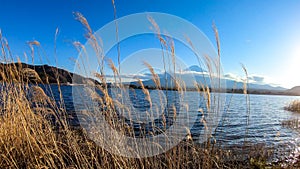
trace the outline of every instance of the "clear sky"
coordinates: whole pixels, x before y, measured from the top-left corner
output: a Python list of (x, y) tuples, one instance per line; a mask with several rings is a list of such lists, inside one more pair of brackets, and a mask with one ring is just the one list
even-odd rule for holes
[[(169, 1), (165, 0), (115, 0), (118, 17), (140, 12), (160, 12), (172, 14), (188, 20), (204, 32), (213, 43), (215, 39), (212, 27), (214, 21), (218, 28), (221, 42), (221, 50), (223, 71), (232, 75), (242, 76), (243, 74), (240, 63), (243, 63), (247, 68), (250, 75), (264, 77), (264, 82), (276, 84), (286, 87), (292, 87), (300, 84), (300, 0), (232, 0), (228, 1), (222, 0)], [(60, 29), (57, 41), (57, 58), (58, 66), (69, 70), (73, 70), (74, 63), (71, 58), (77, 58), (77, 53), (71, 42), (78, 41), (85, 43), (84, 30), (79, 22), (74, 19), (73, 12), (77, 11), (83, 14), (88, 20), (93, 30), (97, 30), (109, 22), (113, 20), (113, 9), (111, 1), (107, 0), (38, 0), (23, 1), (15, 0), (1, 0), (0, 4), (0, 28), (4, 37), (6, 37), (12, 50), (14, 56), (19, 56), (25, 62), (24, 51), (30, 55), (30, 49), (26, 43), (28, 41), (37, 40), (41, 43), (43, 50), (41, 50), (43, 63), (47, 63), (45, 55), (49, 58), (50, 64), (55, 65), (54, 52), (54, 38), (56, 27)], [(34, 63), (41, 63), (37, 59)]]

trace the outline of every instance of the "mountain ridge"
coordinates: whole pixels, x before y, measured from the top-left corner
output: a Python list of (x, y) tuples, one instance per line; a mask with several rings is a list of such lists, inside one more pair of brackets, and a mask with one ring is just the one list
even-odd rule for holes
[[(10, 72), (14, 77), (21, 75), (21, 79), (30, 83), (56, 84), (58, 83), (62, 85), (68, 84), (72, 84), (73, 82), (73, 77), (76, 76), (76, 80), (77, 84), (82, 84), (86, 83), (87, 80), (91, 80), (98, 84), (100, 83), (98, 82), (93, 79), (84, 77), (68, 71), (64, 69), (55, 67), (54, 66), (50, 66), (46, 64), (40, 65), (33, 65), (25, 63), (0, 63), (0, 70), (5, 73), (0, 75), (0, 81), (3, 81), (3, 79), (5, 75), (4, 74)], [(38, 78), (33, 76), (35, 76), (33, 72), (37, 72)], [(27, 75), (24, 74), (27, 73)]]
[(193, 65), (185, 69), (184, 70), (184, 71), (188, 71), (201, 72), (207, 72), (207, 71), (197, 65)]
[(294, 86), (296, 87), (292, 87), (291, 89), (286, 90), (287, 93), (292, 94), (299, 95), (300, 97), (300, 86)]
[[(38, 82), (33, 79), (26, 79), (30, 83), (41, 83), (58, 84), (58, 80), (61, 85), (73, 84), (73, 77), (76, 76), (76, 80), (77, 84), (85, 84), (87, 80), (91, 80), (97, 84), (101, 84), (94, 79), (89, 78), (78, 75), (61, 68), (59, 68), (45, 64), (43, 65), (34, 65), (23, 63), (0, 63), (0, 70), (3, 72), (7, 72), (4, 70), (10, 67), (14, 67), (18, 71), (22, 71), (25, 67), (33, 70), (37, 73), (41, 80), (42, 81)], [(249, 93), (266, 94), (292, 95), (300, 96), (300, 86), (296, 86), (290, 89), (286, 89), (282, 87), (267, 85), (269, 84), (258, 84), (248, 83), (248, 89)], [(227, 78), (226, 85), (226, 91), (236, 93), (242, 93), (244, 84), (243, 82), (237, 82), (233, 80), (228, 80)], [(185, 75), (181, 78), (185, 79), (190, 86), (186, 86), (191, 88), (194, 84), (192, 80), (194, 79), (198, 82), (210, 82), (209, 78), (204, 75), (193, 74), (193, 76), (189, 75)], [(171, 74), (159, 74), (158, 76), (163, 90), (164, 89), (170, 89), (174, 88), (175, 83), (171, 83), (167, 80), (172, 78)], [(142, 81), (144, 86), (148, 88), (152, 88), (156, 86), (155, 85), (152, 79)], [(140, 88), (139, 84), (136, 82), (131, 82), (126, 84), (135, 87)], [(196, 69), (198, 73), (200, 69), (203, 73), (206, 70), (196, 68), (197, 67), (192, 67), (192, 71)], [(0, 74), (0, 81), (4, 81), (2, 76), (4, 75)], [(108, 82), (107, 84), (109, 87), (110, 85)]]

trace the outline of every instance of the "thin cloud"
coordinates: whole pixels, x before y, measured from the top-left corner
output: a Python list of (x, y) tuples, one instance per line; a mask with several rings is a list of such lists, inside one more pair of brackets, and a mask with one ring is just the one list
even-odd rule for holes
[(252, 75), (251, 77), (250, 75), (248, 79), (251, 80), (255, 83), (265, 83), (265, 77), (263, 76), (256, 75)]

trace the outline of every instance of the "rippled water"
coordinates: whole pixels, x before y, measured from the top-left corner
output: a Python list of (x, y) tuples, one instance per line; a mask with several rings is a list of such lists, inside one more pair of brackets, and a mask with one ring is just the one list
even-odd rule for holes
[[(292, 129), (282, 126), (282, 122), (285, 120), (300, 118), (300, 114), (294, 113), (284, 110), (284, 106), (288, 105), (292, 101), (296, 99), (300, 99), (300, 97), (290, 96), (260, 95), (249, 95), (250, 99), (250, 117), (247, 116), (247, 104), (245, 95), (241, 94), (220, 94), (221, 98), (226, 99), (223, 107), (221, 107), (220, 121), (215, 133), (213, 135), (217, 142), (218, 142), (225, 146), (237, 145), (241, 145), (245, 143), (245, 141), (256, 144), (261, 143), (278, 148), (278, 151), (285, 151), (282, 149), (297, 150), (299, 143), (298, 136), (299, 138), (299, 133)], [(188, 103), (189, 107), (190, 118), (196, 119), (198, 122), (191, 126), (192, 132), (196, 139), (203, 127), (203, 124), (199, 123), (202, 114), (198, 111), (200, 107), (206, 110), (203, 98), (196, 92), (186, 92), (184, 98), (185, 98), (184, 103)], [(134, 92), (129, 92), (130, 98), (129, 96), (130, 101), (134, 104), (134, 108), (141, 110), (147, 110), (149, 107), (149, 102), (145, 101), (145, 97), (141, 90), (134, 90)], [(62, 87), (63, 96), (66, 107), (69, 112), (74, 112), (72, 93), (72, 86), (63, 86)], [(175, 102), (178, 109), (177, 99), (171, 98), (179, 94), (175, 91), (164, 91), (163, 94), (167, 95), (164, 99), (169, 100), (166, 105), (170, 105)], [(55, 85), (51, 87), (56, 98), (59, 96)], [(78, 126), (78, 121), (74, 120), (70, 123)], [(140, 122), (135, 122), (136, 127), (140, 127)], [(160, 120), (160, 115), (153, 117), (154, 118)], [(82, 86), (73, 86), (78, 88), (81, 90)], [(142, 120), (146, 119), (141, 115)], [(247, 117), (249, 121), (247, 126)], [(174, 113), (169, 116), (173, 117)]]
[[(269, 144), (273, 144), (284, 141), (290, 141), (298, 136), (298, 133), (295, 132), (282, 126), (282, 121), (295, 118), (300, 118), (299, 114), (291, 112), (284, 110), (284, 106), (288, 105), (292, 101), (300, 97), (288, 96), (259, 95), (250, 95), (250, 109), (249, 126), (246, 125), (247, 120), (247, 116), (245, 96), (241, 94), (233, 94), (231, 103), (228, 110), (224, 116), (224, 125), (219, 127), (219, 129), (224, 131), (225, 134), (219, 137), (222, 141), (229, 143), (229, 144), (234, 143), (240, 144), (244, 141), (245, 131), (248, 127), (248, 136), (245, 137), (251, 142), (263, 142)], [(228, 95), (227, 98), (232, 97)]]

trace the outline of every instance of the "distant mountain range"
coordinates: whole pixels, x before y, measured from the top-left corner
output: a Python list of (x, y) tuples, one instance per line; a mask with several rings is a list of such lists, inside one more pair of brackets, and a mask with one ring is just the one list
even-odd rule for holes
[[(206, 71), (199, 67), (199, 66), (194, 65), (190, 67), (184, 70), (182, 73), (176, 74), (176, 77), (174, 77), (168, 73), (159, 74), (159, 80), (162, 87), (169, 88), (174, 88), (175, 86), (174, 79), (176, 78), (181, 80), (178, 81), (182, 81), (186, 84), (186, 88), (194, 88), (195, 86), (195, 81), (199, 84), (203, 84), (209, 87), (215, 87), (210, 85), (218, 83), (219, 78), (211, 78)], [(273, 86), (268, 84), (264, 84), (248, 83), (248, 90), (251, 91), (263, 90), (272, 91), (285, 91), (286, 89), (282, 87), (278, 86)], [(229, 90), (241, 90), (245, 87), (243, 82), (239, 82), (231, 79), (221, 78), (221, 89), (222, 87)], [(155, 82), (151, 79), (143, 81), (144, 86), (151, 87), (155, 87)], [(136, 82), (132, 82), (129, 84), (138, 86), (140, 85)], [(211, 82), (212, 79), (215, 82)]]
[[(63, 69), (47, 65), (33, 65), (22, 63), (10, 63), (8, 64), (0, 63), (0, 71), (5, 74), (8, 73), (8, 69), (14, 68), (10, 73), (17, 75), (17, 73), (23, 72), (25, 68), (28, 68), (35, 71), (38, 75), (40, 77), (40, 81), (36, 81), (36, 79), (32, 78), (27, 78), (29, 81), (29, 83), (45, 83), (56, 84), (58, 79), (61, 84), (71, 84), (74, 82), (72, 80), (74, 76), (78, 76), (76, 78), (77, 84), (84, 84), (87, 80), (91, 80), (100, 85), (100, 83), (90, 78), (83, 77)], [(186, 88), (195, 88), (195, 82), (200, 84), (204, 84), (211, 87), (211, 78), (209, 78), (208, 72), (198, 66), (194, 65), (185, 70), (181, 73), (176, 75), (175, 77), (168, 73), (158, 74), (159, 81), (162, 88), (172, 89), (176, 87), (174, 81), (180, 79), (180, 81), (185, 83)], [(294, 95), (300, 95), (300, 86), (297, 86), (291, 89), (286, 89), (282, 87), (269, 85), (270, 84), (262, 84), (248, 83), (248, 93), (267, 94)], [(221, 78), (221, 87), (225, 87), (227, 92), (231, 92), (240, 93), (243, 91), (244, 82), (239, 82), (229, 79)], [(155, 83), (150, 77), (148, 80), (144, 80), (143, 83), (147, 88), (155, 88)], [(140, 87), (139, 83), (135, 82), (126, 83), (128, 85), (139, 88)], [(3, 74), (0, 75), (0, 81), (4, 80), (3, 79)], [(216, 77), (214, 80), (218, 80)]]

